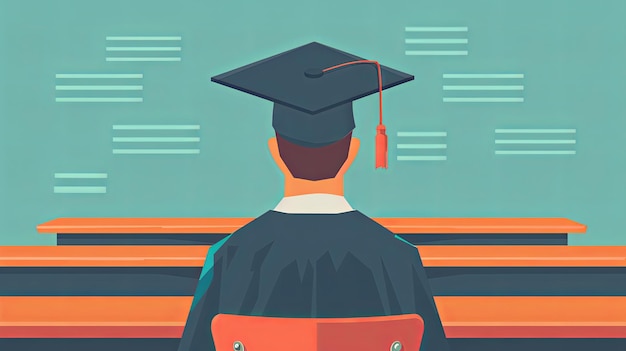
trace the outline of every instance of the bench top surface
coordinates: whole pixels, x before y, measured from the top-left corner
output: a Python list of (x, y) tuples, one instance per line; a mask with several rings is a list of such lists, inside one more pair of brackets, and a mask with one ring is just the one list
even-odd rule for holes
[[(493, 245), (481, 246), (434, 246), (427, 245), (418, 247), (424, 267), (626, 267), (626, 246), (497, 246)], [(0, 267), (171, 267), (199, 267), (203, 266), (209, 246), (75, 246), (8, 246), (0, 247)]]
[[(626, 337), (626, 297), (435, 297), (436, 302), (446, 334), (449, 338), (478, 337), (528, 337), (541, 338), (564, 337)], [(110, 337), (123, 329), (128, 337), (179, 338), (182, 334), (192, 297), (0, 297), (1, 310), (0, 317), (0, 337), (18, 337), (23, 334), (32, 337), (51, 337), (46, 334), (55, 331), (57, 337), (64, 337), (79, 329), (83, 333), (82, 337)]]
[[(186, 234), (214, 234), (232, 233), (253, 220), (252, 218), (58, 218), (36, 226), (39, 233), (86, 234), (149, 234), (162, 233), (173, 234), (177, 233)], [(549, 234), (582, 233), (586, 232), (586, 226), (565, 218), (373, 218), (377, 222), (396, 234), (421, 234), (425, 233), (438, 234), (514, 234), (518, 233), (531, 234)]]

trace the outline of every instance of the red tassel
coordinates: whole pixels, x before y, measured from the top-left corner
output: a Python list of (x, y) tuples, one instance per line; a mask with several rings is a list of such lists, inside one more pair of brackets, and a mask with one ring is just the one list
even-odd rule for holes
[(340, 64), (323, 69), (322, 72), (331, 71), (338, 68), (349, 65), (367, 63), (376, 65), (378, 74), (379, 109), (379, 125), (377, 126), (375, 158), (375, 168), (388, 168), (388, 154), (386, 130), (385, 126), (382, 123), (383, 119), (382, 90), (383, 92), (381, 67), (379, 62), (371, 60), (358, 60)]
[(381, 124), (377, 126), (377, 132), (375, 142), (376, 148), (375, 153), (376, 157), (375, 164), (375, 168), (388, 168), (388, 157), (387, 140), (386, 129), (384, 125)]

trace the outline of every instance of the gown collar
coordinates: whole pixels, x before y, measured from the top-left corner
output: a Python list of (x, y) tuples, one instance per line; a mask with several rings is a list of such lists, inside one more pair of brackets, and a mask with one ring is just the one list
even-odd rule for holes
[(314, 194), (310, 194), (286, 197), (283, 198), (274, 209), (274, 211), (285, 213), (300, 214), (336, 214), (349, 212), (354, 210), (343, 196), (331, 194), (316, 193)]

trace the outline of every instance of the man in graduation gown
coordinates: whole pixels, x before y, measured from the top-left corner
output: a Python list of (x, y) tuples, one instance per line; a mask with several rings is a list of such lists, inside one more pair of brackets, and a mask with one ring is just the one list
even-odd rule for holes
[[(275, 106), (273, 120), (276, 136), (268, 141), (270, 153), (285, 177), (284, 197), (277, 206), (211, 247), (204, 265), (178, 351), (201, 351), (214, 350), (211, 322), (218, 313), (257, 316), (303, 318), (363, 317), (408, 314), (419, 314), (424, 321), (425, 328), (420, 351), (448, 351), (448, 346), (428, 281), (417, 249), (362, 213), (353, 209), (344, 197), (344, 176), (357, 154), (360, 142), (351, 136), (354, 125), (344, 121), (353, 118), (351, 102), (331, 111), (330, 122), (316, 133), (311, 133), (311, 126), (304, 128), (297, 117), (299, 113), (273, 99)], [(213, 80), (234, 87), (229, 72)], [(322, 55), (330, 48), (316, 46), (306, 56)], [(321, 65), (340, 63), (347, 59), (341, 55)], [(271, 337), (280, 338), (282, 331), (278, 330)], [(245, 69), (259, 69), (255, 63)], [(344, 123), (338, 128), (336, 122), (342, 119)]]

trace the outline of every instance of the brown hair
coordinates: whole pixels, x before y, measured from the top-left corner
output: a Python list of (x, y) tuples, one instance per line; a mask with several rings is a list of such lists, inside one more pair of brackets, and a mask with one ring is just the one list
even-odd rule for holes
[(308, 180), (320, 180), (334, 178), (347, 159), (351, 140), (351, 132), (340, 140), (331, 144), (316, 148), (301, 146), (293, 143), (283, 138), (277, 133), (276, 136), (280, 156), (291, 173), (293, 177)]

